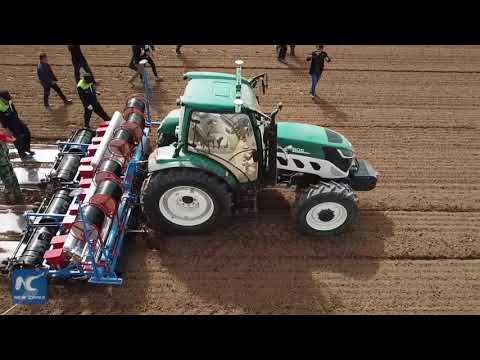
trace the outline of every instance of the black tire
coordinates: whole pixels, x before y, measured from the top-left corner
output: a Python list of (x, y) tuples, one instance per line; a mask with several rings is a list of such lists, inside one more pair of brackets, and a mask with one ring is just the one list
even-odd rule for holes
[[(343, 232), (349, 228), (355, 220), (358, 212), (358, 196), (349, 185), (332, 181), (330, 182), (321, 182), (317, 185), (313, 185), (299, 196), (294, 207), (294, 213), (296, 229), (301, 233), (305, 235), (316, 236), (328, 236), (337, 235)], [(342, 206), (346, 211), (346, 220), (335, 228), (327, 230), (316, 229), (309, 225), (307, 221), (307, 216), (312, 209), (319, 204), (328, 202), (335, 203)], [(335, 212), (331, 210), (327, 208), (320, 213), (319, 216), (326, 216), (325, 223), (326, 225), (329, 217), (334, 216)]]
[[(232, 199), (230, 189), (226, 184), (217, 178), (200, 170), (190, 169), (173, 169), (154, 173), (142, 189), (142, 207), (147, 220), (147, 224), (153, 229), (167, 234), (192, 235), (207, 233), (224, 224), (231, 214)], [(213, 204), (213, 213), (208, 220), (203, 223), (197, 225), (187, 226), (176, 224), (165, 217), (160, 210), (159, 202), (163, 194), (168, 190), (180, 186), (187, 186), (194, 187), (203, 191), (209, 196)]]
[(162, 133), (159, 135), (158, 142), (158, 147), (162, 147), (170, 145), (176, 142), (177, 141), (177, 137), (174, 135), (166, 133)]

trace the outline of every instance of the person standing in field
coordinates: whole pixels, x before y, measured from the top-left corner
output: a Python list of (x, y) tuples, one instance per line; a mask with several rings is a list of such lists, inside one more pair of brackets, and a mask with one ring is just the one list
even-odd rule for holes
[(290, 56), (295, 56), (295, 45), (289, 45), (290, 47)]
[(325, 61), (330, 62), (331, 58), (328, 55), (324, 50), (324, 45), (317, 45), (316, 50), (312, 54), (307, 57), (307, 61), (311, 62), (309, 74), (310, 74), (312, 83), (310, 93), (312, 99), (316, 97), (316, 88), (319, 81), (323, 72), (325, 64)]
[(72, 100), (66, 98), (61, 89), (57, 84), (57, 79), (48, 63), (48, 59), (46, 53), (41, 53), (39, 57), (40, 61), (37, 67), (37, 72), (38, 78), (44, 90), (44, 105), (46, 108), (50, 108), (49, 101), (49, 97), (51, 89), (53, 88), (66, 105), (71, 104)]
[[(93, 74), (85, 57), (82, 52), (80, 45), (68, 45), (68, 49), (71, 54), (71, 58), (73, 67), (74, 67), (74, 72), (75, 82), (77, 85), (81, 78), (80, 73), (80, 69), (83, 69), (85, 73), (90, 73), (93, 77)], [(94, 79), (94, 84), (97, 84)]]
[(12, 165), (9, 158), (9, 150), (7, 144), (12, 142), (15, 140), (6, 133), (0, 129), (0, 178), (3, 183), (5, 187), (5, 197), (7, 204), (24, 204), (24, 198), (21, 192), (19, 184)]

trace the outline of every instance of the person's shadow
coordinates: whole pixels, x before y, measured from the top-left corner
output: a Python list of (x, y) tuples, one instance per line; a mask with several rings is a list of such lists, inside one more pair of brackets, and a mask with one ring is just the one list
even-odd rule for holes
[(326, 100), (317, 96), (313, 98), (313, 102), (318, 105), (319, 109), (323, 112), (324, 116), (324, 120), (327, 120), (324, 124), (326, 126), (332, 126), (344, 124), (349, 120), (348, 115)]
[(340, 300), (326, 284), (325, 278), (337, 278), (337, 274), (358, 281), (364, 281), (375, 275), (384, 252), (384, 241), (393, 235), (393, 222), (385, 213), (376, 211), (360, 211), (359, 217), (351, 230), (339, 236), (324, 238), (302, 236), (295, 231), (292, 217), (287, 208), (280, 209), (281, 200), (271, 206), (276, 211), (262, 210), (257, 218), (246, 221), (235, 221), (210, 235), (184, 237), (178, 236), (166, 236), (156, 233), (150, 233), (149, 246), (154, 249), (159, 262), (168, 269), (170, 273), (186, 285), (191, 293), (212, 304), (213, 314), (217, 305), (219, 313), (225, 311), (260, 314), (326, 314), (341, 310), (343, 306)]
[(283, 61), (284, 66), (285, 64), (289, 70), (297, 71), (301, 69), (306, 69), (307, 67), (305, 59), (301, 58), (299, 58), (297, 54), (296, 56), (287, 55), (287, 56), (284, 63)]
[(68, 108), (73, 106), (75, 105), (67, 105), (61, 104), (63, 105), (58, 105), (52, 106), (51, 110), (46, 110), (51, 117), (52, 121), (52, 123), (56, 125), (57, 126), (62, 126), (66, 127), (71, 124), (69, 123)]
[(195, 60), (191, 57), (186, 56), (183, 52), (182, 54), (177, 55), (177, 57), (182, 63), (185, 69), (189, 71), (199, 66), (199, 62)]

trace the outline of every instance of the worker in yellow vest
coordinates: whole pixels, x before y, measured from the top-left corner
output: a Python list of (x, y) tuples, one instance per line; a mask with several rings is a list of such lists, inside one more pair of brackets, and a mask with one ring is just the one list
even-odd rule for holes
[(0, 124), (12, 134), (15, 139), (14, 144), (22, 161), (25, 160), (33, 159), (34, 151), (30, 150), (31, 135), (30, 131), (24, 122), (20, 119), (17, 111), (13, 103), (12, 97), (8, 91), (0, 88)]
[(96, 96), (100, 94), (95, 89), (93, 76), (87, 73), (83, 75), (83, 79), (80, 80), (77, 86), (77, 91), (84, 107), (84, 125), (86, 128), (90, 128), (90, 121), (92, 112), (95, 112), (102, 120), (106, 121), (110, 121), (110, 117), (104, 110), (100, 103), (98, 101)]

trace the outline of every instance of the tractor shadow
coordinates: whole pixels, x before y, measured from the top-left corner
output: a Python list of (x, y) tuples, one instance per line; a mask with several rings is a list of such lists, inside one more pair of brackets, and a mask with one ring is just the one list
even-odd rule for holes
[(209, 235), (190, 237), (151, 235), (149, 246), (156, 249), (156, 255), (169, 272), (188, 287), (190, 293), (210, 303), (218, 309), (251, 314), (326, 314), (340, 312), (344, 307), (339, 296), (339, 283), (363, 282), (374, 277), (379, 268), (379, 262), (384, 256), (385, 241), (393, 235), (393, 222), (385, 213), (377, 211), (361, 212), (357, 221), (351, 230), (340, 236), (328, 238), (315, 238), (302, 236), (295, 231), (288, 209), (278, 209), (282, 200), (278, 200), (275, 211), (264, 209), (258, 218), (245, 221), (235, 220), (225, 228)]
[(318, 105), (320, 109), (324, 114), (326, 121), (332, 121), (332, 125), (331, 123), (330, 126), (334, 125), (338, 125), (340, 123), (346, 123), (349, 119), (347, 114), (339, 109), (329, 102), (317, 96), (317, 97), (313, 98), (313, 102)]

